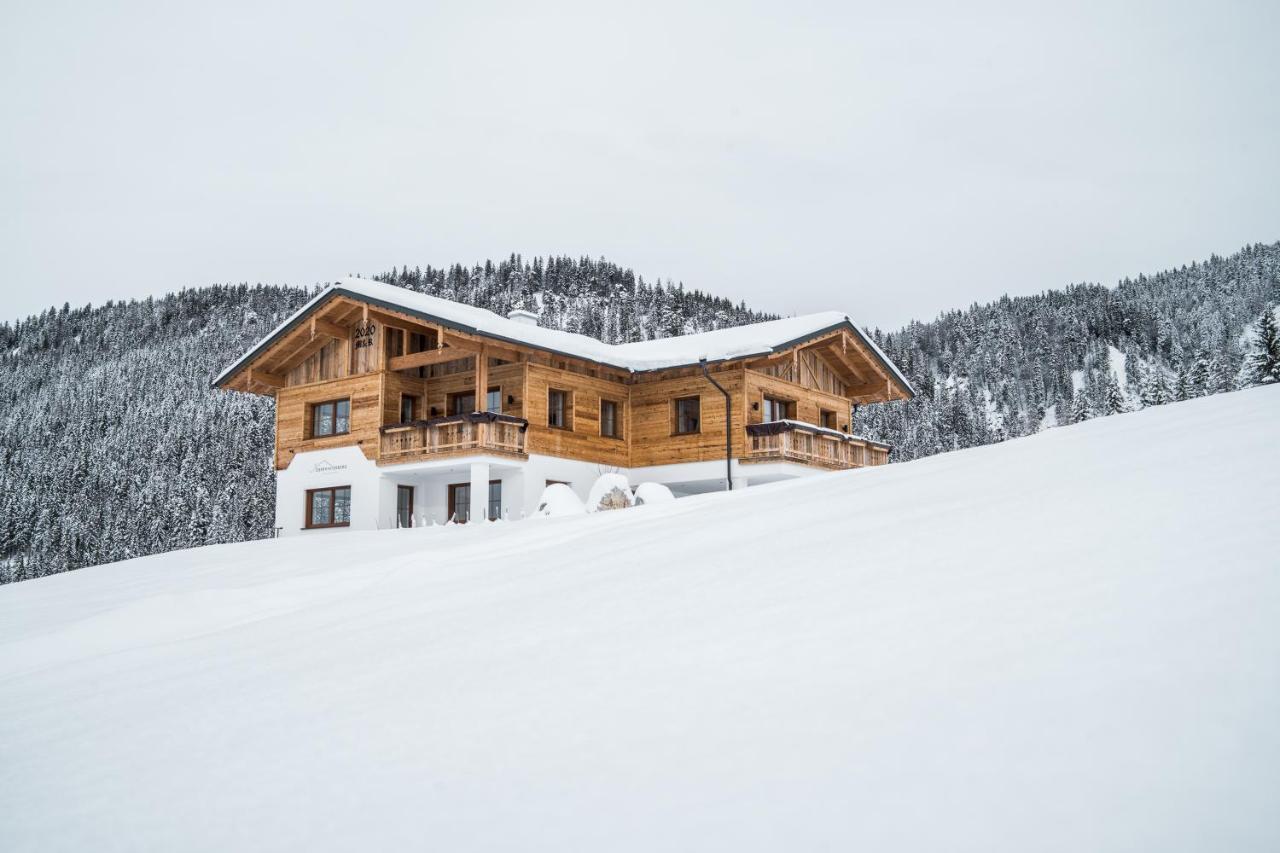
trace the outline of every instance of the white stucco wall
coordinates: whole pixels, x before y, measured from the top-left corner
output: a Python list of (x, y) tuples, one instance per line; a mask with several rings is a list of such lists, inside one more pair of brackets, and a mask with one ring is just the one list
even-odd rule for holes
[[(323, 535), (345, 528), (305, 530), (306, 490), (334, 486), (351, 486), (351, 526), (345, 529), (391, 529), (397, 527), (397, 485), (414, 486), (414, 525), (443, 524), (448, 520), (447, 494), (450, 483), (471, 482), (473, 462), (488, 465), (487, 478), (502, 481), (502, 517), (515, 521), (533, 513), (548, 480), (567, 483), (584, 502), (593, 483), (601, 474), (616, 471), (628, 477), (632, 487), (648, 481), (670, 486), (678, 495), (723, 488), (724, 462), (712, 461), (629, 469), (534, 454), (525, 461), (493, 456), (466, 457), (382, 467), (366, 459), (356, 447), (297, 453), (288, 468), (277, 472), (276, 523), (281, 535)], [(741, 465), (734, 460), (735, 487), (821, 473), (820, 469), (788, 463)]]
[[(302, 533), (315, 534), (330, 533), (333, 529), (305, 530), (306, 510), (306, 490), (337, 486), (351, 486), (351, 529), (377, 529), (384, 491), (378, 467), (356, 447), (342, 447), (325, 450), (296, 453), (287, 469), (277, 471), (276, 526), (284, 536)], [(391, 491), (391, 512), (394, 520), (394, 485)]]

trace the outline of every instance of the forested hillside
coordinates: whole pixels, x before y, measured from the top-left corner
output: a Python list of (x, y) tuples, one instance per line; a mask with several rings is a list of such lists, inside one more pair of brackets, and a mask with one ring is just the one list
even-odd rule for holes
[(1276, 380), (1274, 343), (1270, 355), (1262, 355), (1255, 341), (1263, 308), (1280, 304), (1280, 243), (1250, 246), (1233, 255), (1121, 282), (1114, 289), (1088, 283), (945, 313), (936, 320), (887, 334), (874, 330), (874, 337), (916, 385), (919, 395), (908, 403), (863, 408), (856, 420), (860, 431), (893, 444), (898, 461), (1033, 433), (1042, 428)]
[[(208, 383), (218, 371), (300, 305), (312, 291), (300, 288), (238, 285), (189, 289), (163, 298), (54, 310), (0, 329), (0, 583), (177, 548), (267, 536), (273, 526), (272, 403), (269, 399), (212, 391)], [(865, 407), (857, 414), (858, 431), (892, 442), (898, 460), (997, 441), (1050, 425), (1264, 381), (1280, 353), (1262, 354), (1245, 332), (1280, 295), (1280, 242), (1105, 288), (1089, 284), (972, 307), (889, 334), (873, 333), (921, 392), (911, 403)], [(544, 323), (618, 342), (732, 326), (767, 318), (739, 304), (667, 283), (649, 282), (605, 260), (554, 258), (527, 262), (515, 257), (474, 267), (401, 269), (379, 276), (385, 281), (504, 312), (516, 304), (539, 305)], [(831, 293), (832, 307), (857, 303), (857, 293)]]

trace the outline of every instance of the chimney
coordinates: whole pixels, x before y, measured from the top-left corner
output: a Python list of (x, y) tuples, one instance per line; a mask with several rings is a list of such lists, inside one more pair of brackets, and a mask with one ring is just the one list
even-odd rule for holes
[(540, 314), (518, 307), (510, 310), (507, 315), (509, 319), (515, 322), (527, 325), (537, 326), (539, 322)]

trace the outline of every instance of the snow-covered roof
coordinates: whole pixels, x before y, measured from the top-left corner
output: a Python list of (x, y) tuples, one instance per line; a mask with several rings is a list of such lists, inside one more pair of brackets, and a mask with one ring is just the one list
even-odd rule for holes
[(871, 349), (887, 370), (913, 395), (911, 384), (879, 348), (854, 325), (847, 315), (839, 312), (823, 312), (688, 335), (614, 345), (584, 335), (518, 322), (485, 309), (425, 294), (394, 285), (353, 277), (326, 287), (220, 375), (214, 385), (225, 381), (303, 319), (310, 311), (334, 296), (343, 295), (404, 313), (455, 330), (530, 347), (631, 372), (643, 372), (695, 365), (704, 359), (711, 362), (767, 355), (840, 328), (847, 328)]

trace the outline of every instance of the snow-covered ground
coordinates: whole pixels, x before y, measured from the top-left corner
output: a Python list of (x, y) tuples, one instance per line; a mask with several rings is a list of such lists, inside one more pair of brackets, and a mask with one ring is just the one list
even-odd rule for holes
[(1233, 851), (1280, 850), (1280, 532), (1280, 388), (1262, 388), (1145, 410), (922, 461), (588, 516), (247, 543), (149, 558), (0, 587), (0, 850), (612, 850)]

